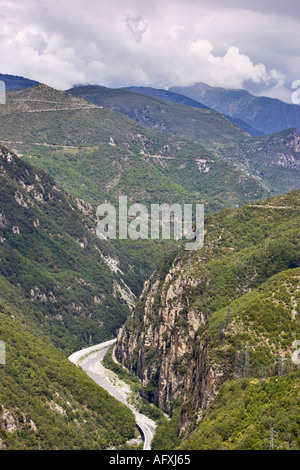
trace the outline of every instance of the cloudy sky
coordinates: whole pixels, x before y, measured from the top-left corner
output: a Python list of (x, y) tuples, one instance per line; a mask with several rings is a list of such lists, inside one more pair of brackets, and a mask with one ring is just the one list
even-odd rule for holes
[(300, 27), (300, 9), (298, 0), (208, 0), (104, 0), (0, 0), (0, 72), (32, 78), (59, 89), (67, 89), (77, 83), (95, 83), (111, 87), (134, 85), (152, 86), (162, 88), (179, 85), (189, 85), (201, 81), (213, 86), (248, 89), (256, 94), (264, 94), (290, 102), (292, 93), (292, 82), (300, 79), (299, 33)]

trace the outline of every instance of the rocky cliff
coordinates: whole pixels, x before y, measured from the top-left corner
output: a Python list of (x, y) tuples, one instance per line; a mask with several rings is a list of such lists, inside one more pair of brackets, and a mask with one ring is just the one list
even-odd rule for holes
[[(221, 384), (231, 378), (243, 376), (257, 375), (257, 368), (266, 363), (275, 372), (276, 357), (282, 354), (287, 362), (292, 354), (291, 346), (299, 332), (299, 278), (300, 248), (298, 235), (300, 192), (295, 191), (285, 196), (271, 199), (235, 210), (226, 210), (205, 219), (205, 245), (199, 252), (189, 252), (182, 247), (176, 258), (167, 260), (145, 284), (139, 303), (119, 333), (116, 354), (119, 360), (140, 377), (144, 396), (171, 415), (175, 407), (181, 405), (181, 429), (198, 420), (217, 394)], [(284, 281), (276, 279), (279, 275), (284, 276)]]

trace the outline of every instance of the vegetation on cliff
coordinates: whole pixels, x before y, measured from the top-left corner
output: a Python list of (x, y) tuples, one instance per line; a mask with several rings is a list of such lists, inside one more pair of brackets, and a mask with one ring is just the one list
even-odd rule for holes
[(31, 322), (41, 329), (45, 335), (50, 337), (53, 344), (68, 354), (88, 344), (94, 344), (114, 337), (117, 330), (125, 320), (130, 310), (121, 296), (117, 286), (122, 284), (118, 272), (111, 271), (99, 246), (95, 232), (96, 222), (91, 206), (70, 196), (63, 190), (57, 187), (53, 178), (20, 159), (4, 148), (0, 148), (0, 169), (1, 191), (0, 214), (0, 267), (2, 295), (8, 301), (13, 301), (19, 305), (20, 316), (26, 311), (24, 323)]
[[(6, 345), (6, 363), (0, 366), (0, 450), (103, 450), (113, 446), (122, 445), (135, 435), (135, 419), (130, 410), (124, 405), (118, 402), (105, 391), (96, 385), (83, 371), (72, 364), (64, 355), (51, 345), (43, 335), (31, 330), (29, 322), (26, 327), (18, 321), (20, 307), (8, 304), (6, 299), (3, 299), (1, 289), (0, 300), (0, 338)], [(23, 311), (23, 316), (28, 312)]]
[(170, 259), (165, 265), (165, 269), (157, 270), (145, 287), (142, 298), (120, 332), (117, 349), (117, 357), (130, 369), (134, 370), (142, 380), (142, 394), (170, 414), (177, 413), (177, 436), (182, 438), (194, 429), (202, 412), (209, 409), (216, 398), (222, 385), (228, 381), (251, 377), (258, 379), (263, 372), (270, 377), (292, 372), (296, 366), (291, 360), (294, 341), (300, 338), (299, 309), (300, 247), (299, 229), (300, 223), (300, 191), (294, 191), (285, 195), (254, 203), (235, 210), (224, 210), (205, 219), (205, 246), (197, 252), (190, 252), (182, 248), (175, 260)]
[(284, 376), (267, 378), (262, 385), (258, 379), (244, 379), (227, 382), (222, 386), (217, 397), (207, 410), (203, 414), (196, 430), (190, 437), (183, 441), (180, 435), (180, 419), (179, 410), (175, 412), (171, 420), (162, 420), (153, 441), (153, 449), (158, 450), (170, 449), (185, 450), (267, 450), (271, 448), (270, 438), (273, 428), (273, 449), (286, 450), (299, 450), (300, 446), (299, 421), (299, 371)]

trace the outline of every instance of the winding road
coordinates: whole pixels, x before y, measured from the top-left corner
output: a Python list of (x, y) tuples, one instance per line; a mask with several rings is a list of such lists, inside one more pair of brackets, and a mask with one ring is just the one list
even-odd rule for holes
[(109, 347), (117, 341), (114, 339), (76, 352), (69, 357), (69, 360), (76, 365), (81, 367), (97, 384), (106, 390), (115, 398), (127, 406), (132, 411), (135, 416), (137, 426), (142, 434), (144, 442), (143, 450), (151, 450), (151, 444), (156, 428), (156, 424), (150, 419), (136, 410), (128, 401), (128, 395), (132, 393), (128, 385), (123, 382), (117, 377), (115, 373), (107, 369), (103, 366), (102, 361)]

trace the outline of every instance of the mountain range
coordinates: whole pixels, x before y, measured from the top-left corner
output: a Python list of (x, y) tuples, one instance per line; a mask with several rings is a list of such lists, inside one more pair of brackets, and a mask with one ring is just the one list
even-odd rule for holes
[(245, 131), (218, 112), (202, 107), (195, 107), (193, 103), (187, 106), (185, 97), (166, 91), (147, 89), (145, 90), (152, 96), (144, 95), (145, 89), (112, 89), (96, 86), (73, 87), (69, 92), (73, 96), (84, 99), (94, 104), (102, 106), (123, 114), (145, 126), (201, 143), (220, 159), (234, 163), (238, 168), (262, 182), (274, 194), (279, 194), (283, 191), (297, 189), (300, 183), (299, 162), (299, 132), (295, 129), (286, 129), (268, 136), (252, 137)]
[[(197, 108), (212, 109), (200, 102), (178, 93), (173, 92), (169, 90), (160, 89), (156, 89), (151, 87), (127, 87), (123, 89), (144, 95), (155, 97), (167, 101)], [(235, 123), (239, 127), (245, 131), (252, 136), (259, 136), (264, 134), (264, 133), (255, 129), (245, 122), (238, 118), (233, 117), (225, 115), (225, 117)]]
[(300, 109), (298, 105), (294, 104), (288, 104), (276, 99), (263, 96), (254, 96), (245, 90), (237, 89), (230, 89), (218, 87), (212, 87), (204, 83), (200, 82), (188, 87), (171, 87), (168, 91), (181, 94), (200, 102), (214, 109), (231, 117), (240, 119), (259, 131), (265, 134), (269, 134), (290, 128), (296, 128), (300, 132)]
[(39, 82), (25, 78), (21, 76), (12, 75), (6, 74), (1, 74), (0, 72), (0, 81), (4, 82), (6, 90), (20, 90), (22, 89), (31, 87), (39, 84)]
[[(0, 449), (123, 449), (135, 434), (135, 422), (132, 412), (101, 389), (66, 358), (74, 351), (117, 337), (116, 350), (105, 361), (133, 382), (133, 394), (138, 390), (149, 403), (143, 407), (157, 420), (157, 430), (151, 447), (156, 450), (192, 450), (196, 449), (263, 450), (269, 445), (270, 429), (276, 430), (275, 445), (284, 450), (299, 449), (298, 427), (299, 373), (294, 357), (300, 334), (299, 319), (300, 239), (300, 181), (299, 174), (300, 138), (296, 124), (267, 133), (246, 119), (184, 95), (184, 91), (134, 87), (115, 89), (92, 85), (77, 86), (65, 92), (22, 78), (1, 75), (7, 85), (6, 104), (0, 106), (0, 340), (6, 344), (7, 361), (0, 365)], [(96, 236), (97, 206), (105, 202), (117, 205), (119, 196), (128, 196), (128, 204), (142, 203), (149, 209), (153, 203), (205, 204), (204, 246), (198, 251), (186, 250), (185, 242), (173, 240), (101, 240)], [(275, 107), (265, 124), (276, 127), (279, 121), (274, 100), (265, 106)], [(248, 106), (259, 114), (263, 102), (250, 99)], [(236, 110), (232, 94), (232, 111)]]

